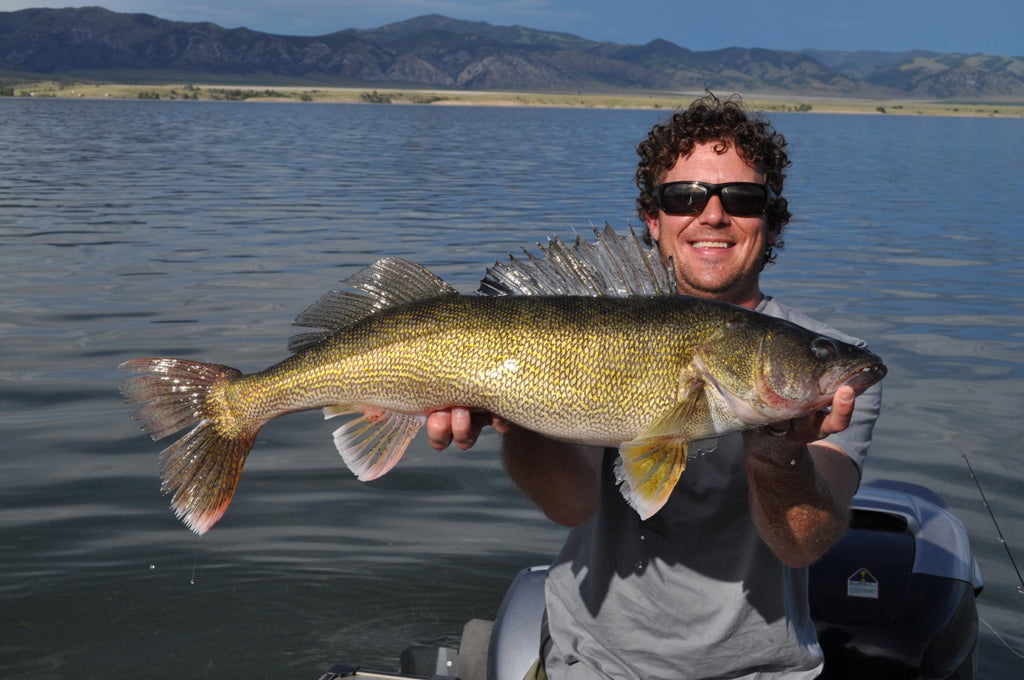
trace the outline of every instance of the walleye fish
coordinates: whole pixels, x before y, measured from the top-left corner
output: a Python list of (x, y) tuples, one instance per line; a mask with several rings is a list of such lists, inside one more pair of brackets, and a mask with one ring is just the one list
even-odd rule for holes
[[(780, 320), (725, 303), (666, 294), (664, 278), (644, 293), (595, 281), (594, 270), (607, 271), (607, 248), (567, 275), (582, 284), (570, 295), (497, 295), (518, 290), (565, 290), (574, 286), (548, 280), (551, 268), (566, 273), (553, 246), (544, 260), (490, 270), (491, 295), (463, 295), (423, 267), (398, 258), (383, 258), (347, 281), (353, 290), (330, 292), (300, 315), (295, 324), (325, 330), (298, 335), (290, 341), (291, 357), (251, 375), (226, 366), (172, 358), (135, 359), (120, 366), (131, 375), (120, 384), (126, 402), (144, 404), (132, 415), (156, 441), (189, 430), (161, 453), (161, 484), (177, 516), (198, 535), (207, 532), (225, 513), (259, 429), (270, 420), (292, 412), (322, 408), (326, 417), (360, 413), (334, 432), (334, 444), (359, 480), (373, 480), (393, 468), (432, 410), (459, 405), (493, 412), (516, 424), (558, 439), (620, 448), (620, 491), (644, 519), (664, 505), (684, 468), (689, 442), (805, 415), (829, 405), (837, 388), (849, 384), (859, 393), (886, 375), (882, 361), (869, 351)], [(651, 281), (647, 267), (654, 259), (631, 252), (624, 258), (614, 257), (618, 280)]]

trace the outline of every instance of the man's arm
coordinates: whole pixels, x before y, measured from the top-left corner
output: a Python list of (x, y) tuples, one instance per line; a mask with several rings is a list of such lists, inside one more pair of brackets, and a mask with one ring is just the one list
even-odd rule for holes
[(552, 439), (513, 425), (493, 414), (472, 412), (462, 406), (431, 413), (427, 422), (428, 438), (435, 449), (440, 450), (453, 443), (461, 449), (468, 449), (475, 443), (483, 426), (490, 425), (503, 435), (501, 450), (502, 460), (507, 473), (520, 490), (538, 506), (551, 521), (571, 527), (582, 523), (596, 510), (600, 491), (600, 472), (603, 452), (600, 448), (580, 445)]
[(818, 559), (842, 536), (848, 525), (851, 502), (859, 484), (859, 471), (851, 459), (839, 448), (822, 440), (826, 436), (846, 429), (851, 421), (855, 398), (853, 389), (845, 388), (836, 393), (830, 413), (814, 414), (793, 423), (790, 431), (783, 436), (774, 435), (771, 428), (760, 428), (744, 432), (747, 473), (750, 485), (749, 501), (752, 517), (760, 535), (782, 562), (793, 567), (806, 566)]
[(603, 452), (601, 448), (555, 440), (519, 427), (513, 427), (503, 436), (501, 452), (503, 463), (508, 474), (521, 491), (539, 507), (551, 521), (573, 528), (585, 521), (597, 510), (600, 493), (600, 480)]

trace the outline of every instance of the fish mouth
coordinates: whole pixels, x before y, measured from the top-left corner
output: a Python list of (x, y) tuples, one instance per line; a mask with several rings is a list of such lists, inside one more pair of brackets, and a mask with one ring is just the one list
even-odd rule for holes
[(887, 373), (887, 367), (879, 361), (879, 362), (866, 365), (851, 373), (842, 384), (850, 386), (859, 394), (885, 377)]

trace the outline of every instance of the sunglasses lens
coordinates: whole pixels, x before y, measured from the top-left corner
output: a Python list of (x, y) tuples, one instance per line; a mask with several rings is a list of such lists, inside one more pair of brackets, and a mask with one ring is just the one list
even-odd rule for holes
[(729, 214), (740, 217), (758, 216), (764, 213), (767, 202), (767, 192), (764, 186), (753, 184), (737, 184), (731, 186), (723, 187), (720, 194), (723, 203), (723, 207)]
[(673, 215), (696, 215), (703, 211), (708, 201), (710, 193), (704, 186), (694, 183), (672, 183), (660, 186), (659, 197), (660, 208), (666, 213)]
[(733, 216), (742, 217), (759, 216), (763, 214), (767, 206), (768, 192), (766, 186), (754, 183), (732, 183), (717, 185), (698, 182), (674, 182), (661, 185), (658, 190), (659, 207), (667, 214), (676, 215), (698, 215), (704, 210), (710, 197), (717, 194), (721, 199), (724, 210)]

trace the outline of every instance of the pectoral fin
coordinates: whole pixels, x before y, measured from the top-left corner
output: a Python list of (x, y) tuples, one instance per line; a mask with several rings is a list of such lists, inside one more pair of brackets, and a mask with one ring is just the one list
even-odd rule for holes
[(688, 442), (677, 438), (647, 438), (624, 443), (620, 448), (620, 456), (616, 464), (616, 476), (621, 492), (629, 504), (635, 509), (642, 519), (647, 519), (655, 514), (666, 503), (686, 464)]
[(615, 470), (621, 493), (642, 519), (647, 519), (655, 514), (666, 503), (686, 465), (688, 445), (693, 438), (689, 432), (694, 422), (698, 422), (707, 413), (707, 403), (695, 380), (687, 389), (686, 399), (667, 411), (636, 439), (623, 443), (620, 448)]
[[(386, 474), (400, 459), (410, 443), (426, 420), (425, 416), (384, 411), (365, 414), (348, 422), (334, 432), (334, 443), (347, 466), (361, 481), (373, 480)], [(329, 407), (324, 409), (325, 419), (352, 411)]]

